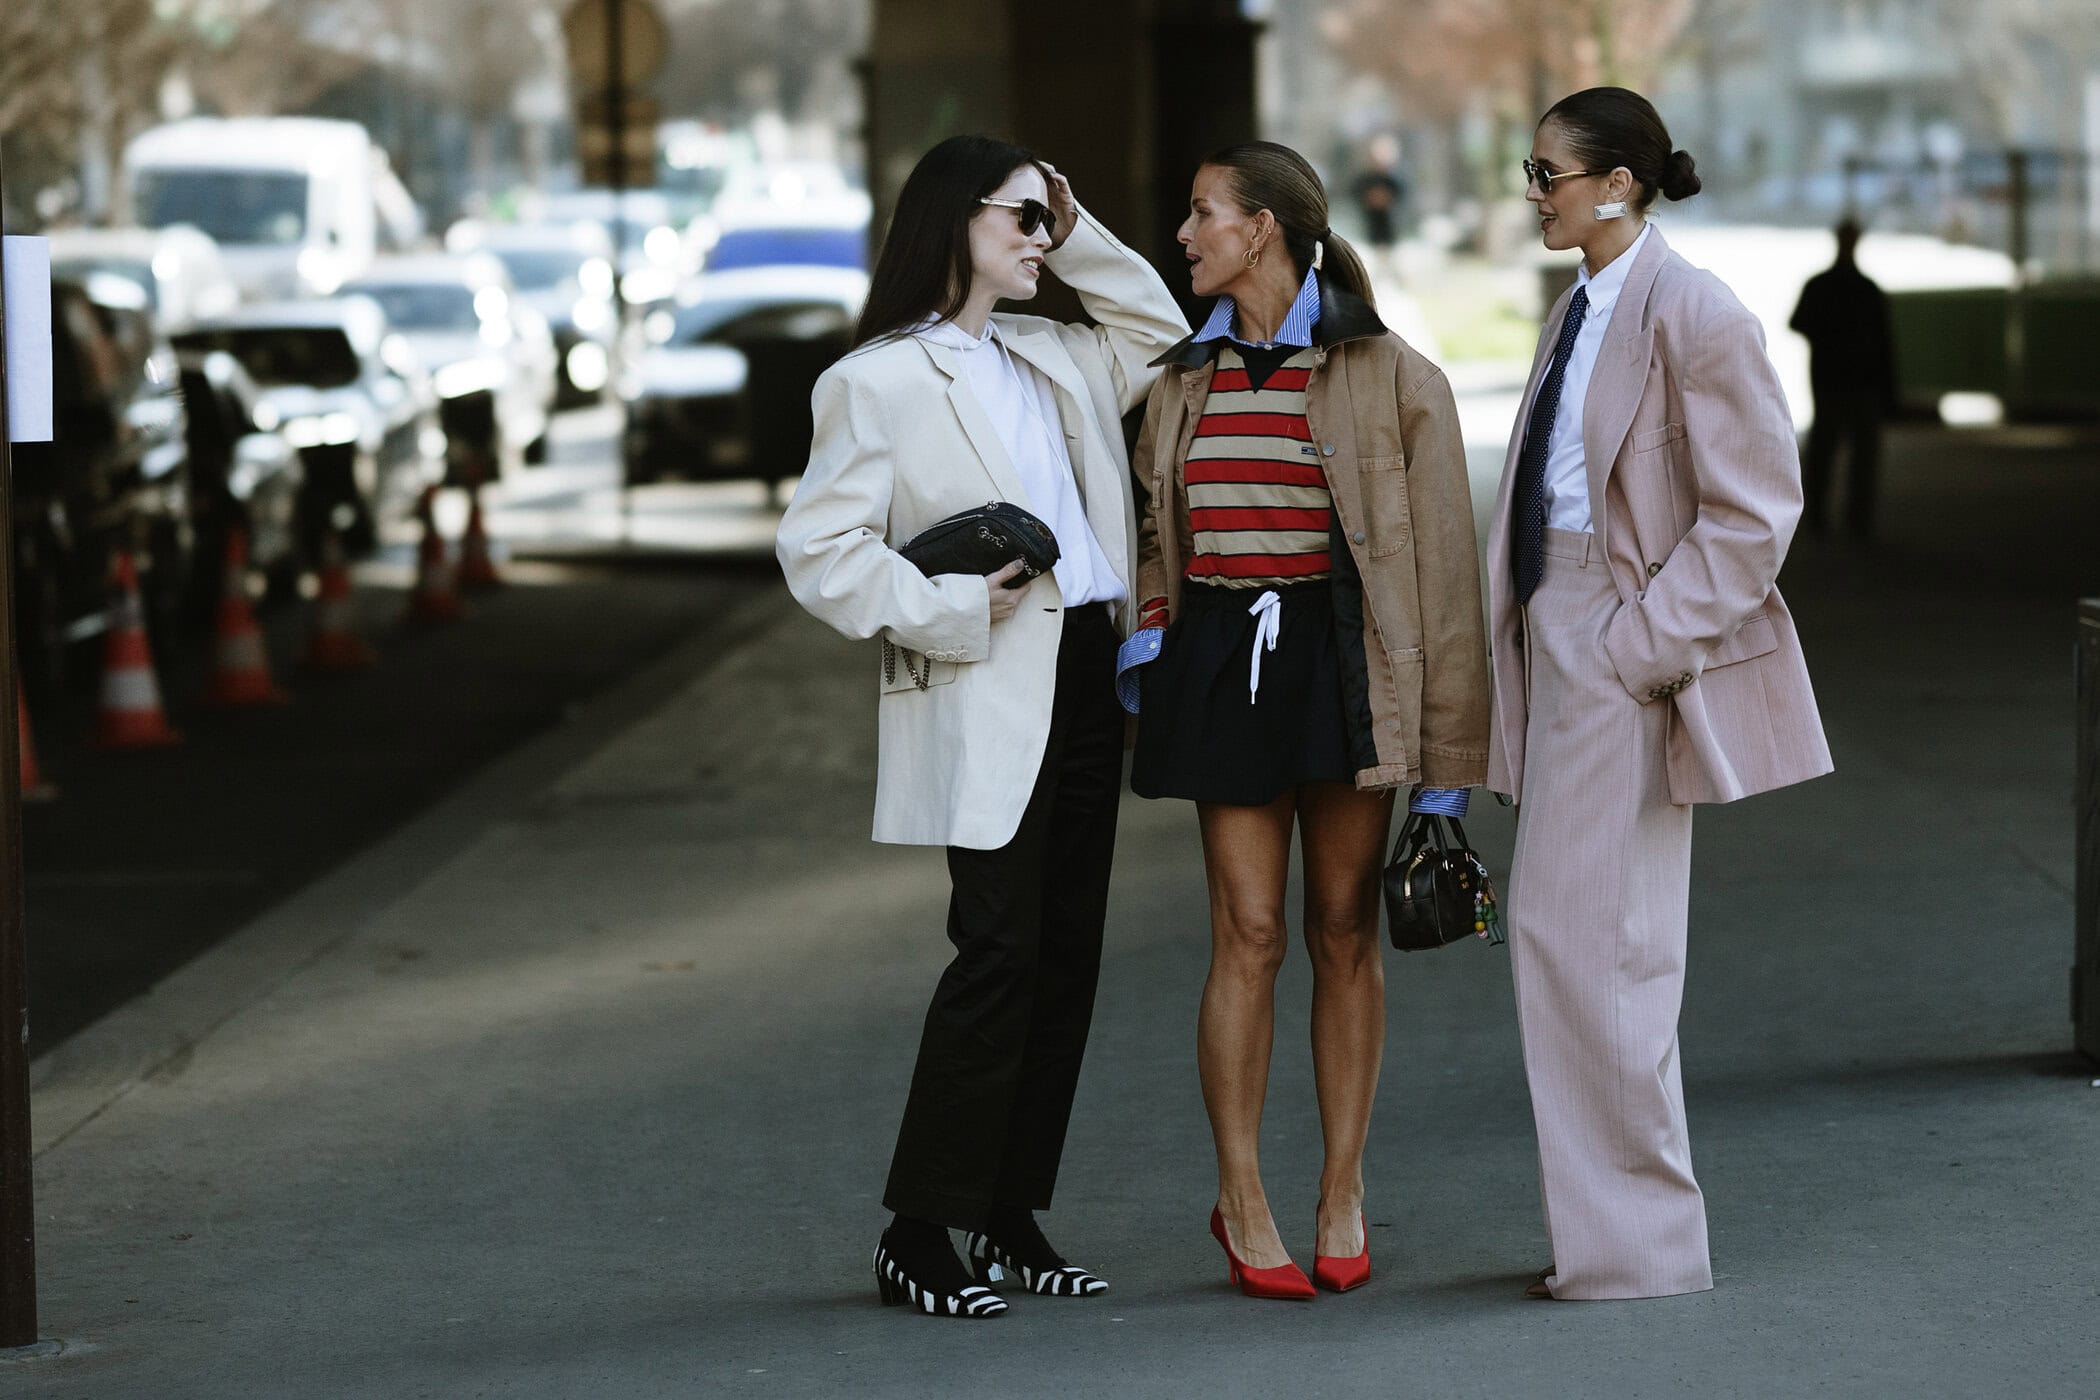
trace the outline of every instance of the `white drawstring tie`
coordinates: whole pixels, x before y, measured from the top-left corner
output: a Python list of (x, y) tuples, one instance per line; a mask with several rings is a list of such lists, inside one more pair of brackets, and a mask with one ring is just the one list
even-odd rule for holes
[(1250, 704), (1255, 703), (1258, 696), (1263, 650), (1275, 651), (1280, 634), (1281, 597), (1275, 590), (1265, 590), (1247, 611), (1257, 619), (1250, 657)]

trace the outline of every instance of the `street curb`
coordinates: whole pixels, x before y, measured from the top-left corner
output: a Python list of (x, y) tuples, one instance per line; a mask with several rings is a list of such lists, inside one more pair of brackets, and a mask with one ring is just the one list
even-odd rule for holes
[(258, 1003), (365, 927), (464, 851), (493, 824), (515, 816), (529, 801), (706, 674), (791, 615), (793, 603), (784, 590), (773, 589), (736, 607), (724, 623), (688, 637), (657, 661), (576, 707), (563, 723), (498, 758), (428, 810), (244, 926), (134, 999), (117, 1008), (31, 1062), (32, 1156), (52, 1150), (143, 1083), (179, 1068), (223, 1024)]

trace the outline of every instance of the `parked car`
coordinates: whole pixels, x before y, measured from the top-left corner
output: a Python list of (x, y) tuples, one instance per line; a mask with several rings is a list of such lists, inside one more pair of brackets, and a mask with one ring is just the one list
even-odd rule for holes
[(586, 224), (600, 229), (617, 248), (622, 297), (631, 305), (648, 306), (669, 302), (681, 280), (694, 268), (681, 236), (668, 199), (654, 190), (629, 190), (617, 196), (607, 189), (580, 189), (547, 196), (538, 217), (541, 222), (565, 225)]
[(706, 274), (694, 279), (679, 310), (652, 313), (652, 343), (621, 386), (628, 410), (621, 444), (625, 479), (632, 485), (676, 474), (696, 479), (755, 477), (772, 489), (805, 465), (811, 436), (810, 394), (818, 375), (845, 351), (868, 286), (868, 276), (851, 268), (767, 267)]
[(555, 395), (556, 355), (547, 321), (519, 299), (501, 262), (488, 253), (422, 255), (389, 259), (346, 290), (378, 302), (393, 329), (405, 338), (431, 377), (446, 435), (447, 480), (456, 483), (498, 479), (514, 454), (531, 463), (544, 460), (549, 414)]
[(609, 382), (619, 324), (613, 300), (613, 247), (603, 229), (594, 224), (498, 224), (464, 220), (447, 232), (447, 246), (457, 253), (484, 249), (503, 262), (521, 299), (546, 319), (553, 334), (558, 366), (556, 407), (597, 401)]
[(52, 284), (52, 356), (53, 442), (16, 444), (13, 449), (13, 518), (17, 567), (17, 622), (23, 662), (40, 683), (58, 679), (68, 644), (94, 636), (107, 626), (111, 558), (120, 550), (134, 554), (151, 625), (159, 632), (177, 616), (190, 563), (184, 464), (185, 417), (172, 353), (154, 327), (141, 289), (126, 280), (99, 273), (84, 282), (56, 278)]
[(53, 276), (80, 280), (97, 272), (122, 277), (140, 287), (160, 329), (172, 333), (198, 320), (218, 316), (232, 310), (239, 300), (238, 290), (213, 239), (193, 227), (179, 225), (161, 229), (128, 228), (56, 230), (47, 235)]
[(280, 590), (288, 588), (306, 562), (318, 560), (318, 531), (325, 523), (325, 510), (307, 501), (300, 453), (280, 432), (264, 430), (257, 421), (263, 394), (238, 360), (223, 351), (187, 351), (179, 355), (180, 383), (186, 410), (190, 520), (195, 542), (191, 600), (193, 617), (212, 617), (223, 590), (227, 535), (237, 525), (246, 536), (249, 566)]
[(313, 510), (341, 532), (347, 549), (364, 553), (377, 543), (376, 519), (436, 480), (445, 445), (431, 384), (408, 342), (388, 327), (383, 310), (368, 297), (348, 297), (247, 307), (175, 337), (178, 351), (223, 351), (236, 358), (261, 390), (253, 414), (259, 428), (280, 432), (300, 453), (304, 487)]
[(421, 233), (421, 215), (365, 128), (354, 122), (309, 117), (252, 116), (228, 118), (192, 117), (146, 130), (131, 141), (121, 170), (140, 224), (155, 229), (179, 224), (197, 227), (217, 241), (244, 295), (259, 298), (321, 296), (366, 271), (378, 252), (411, 244)]

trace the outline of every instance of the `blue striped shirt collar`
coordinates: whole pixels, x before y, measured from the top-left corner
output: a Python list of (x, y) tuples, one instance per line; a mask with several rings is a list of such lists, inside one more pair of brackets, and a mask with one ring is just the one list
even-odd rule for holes
[[(1297, 297), (1270, 345), (1308, 347), (1314, 344), (1313, 334), (1322, 310), (1316, 271), (1308, 270)], [(1199, 343), (1228, 337), (1241, 345), (1257, 345), (1238, 336), (1236, 325), (1236, 303), (1231, 296), (1219, 296), (1204, 327), (1192, 339)]]

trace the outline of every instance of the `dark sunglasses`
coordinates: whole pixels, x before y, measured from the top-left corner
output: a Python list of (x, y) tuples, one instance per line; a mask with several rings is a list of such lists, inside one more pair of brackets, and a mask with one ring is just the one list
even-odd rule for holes
[(1054, 238), (1056, 225), (1056, 215), (1043, 203), (1033, 199), (1011, 200), (984, 196), (978, 201), (982, 205), (1010, 208), (1018, 211), (1019, 231), (1025, 236), (1031, 236), (1040, 228), (1047, 230)]
[(1610, 172), (1572, 171), (1554, 172), (1527, 159), (1522, 160), (1521, 165), (1528, 184), (1535, 183), (1542, 194), (1550, 195), (1555, 181)]

